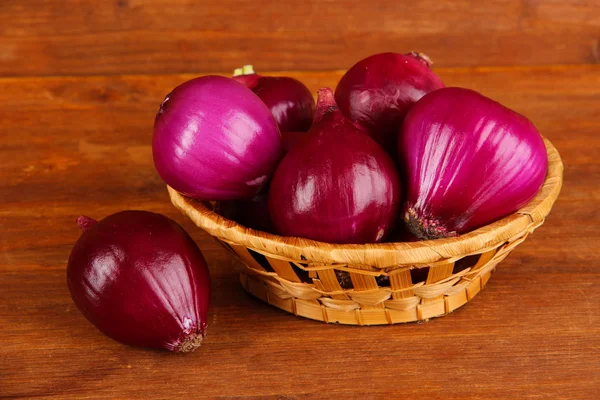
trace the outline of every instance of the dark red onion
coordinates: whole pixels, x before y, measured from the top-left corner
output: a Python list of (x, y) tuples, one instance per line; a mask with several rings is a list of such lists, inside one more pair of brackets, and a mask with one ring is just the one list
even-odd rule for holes
[(406, 200), (404, 218), (412, 232), (421, 239), (431, 239), (451, 236), (469, 231), (492, 222), (516, 211), (533, 198), (543, 184), (547, 169), (547, 155), (542, 137), (527, 118), (474, 91), (460, 88), (446, 88), (427, 94), (409, 112), (398, 140), (398, 151), (405, 176)]
[(274, 233), (275, 231), (270, 215), (268, 207), (268, 190), (264, 190), (249, 200), (234, 200), (218, 202), (215, 212), (246, 227), (265, 232)]
[(87, 217), (79, 217), (78, 222), (83, 232), (73, 248), (69, 258), (67, 270), (68, 286), (74, 302), (87, 319), (109, 337), (126, 344), (155, 348), (161, 348), (176, 352), (189, 352), (198, 347), (206, 334), (210, 291), (210, 276), (204, 259), (196, 244), (178, 224), (162, 215), (144, 211), (122, 211), (97, 222)]
[(297, 131), (304, 132), (308, 130), (312, 124), (315, 105), (313, 96), (308, 88), (304, 84), (297, 80), (289, 77), (284, 77), (262, 76), (255, 73), (252, 65), (247, 65), (234, 71), (233, 79), (237, 80), (245, 85), (258, 95), (271, 111), (273, 114), (281, 132)]
[(282, 155), (281, 137), (274, 118), (263, 102), (249, 89), (232, 79), (216, 76), (206, 76), (188, 81), (177, 87), (167, 96), (161, 105), (154, 124), (153, 153), (156, 169), (165, 182), (176, 190), (188, 196), (203, 200), (217, 200), (250, 198), (257, 194), (273, 172)]
[(307, 132), (282, 132), (282, 143), (284, 150), (286, 153), (290, 151), (301, 139), (307, 135)]
[(372, 139), (356, 127), (343, 116), (335, 103), (331, 89), (320, 89), (315, 121), (307, 136), (301, 140), (288, 152), (279, 165), (271, 182), (269, 194), (269, 208), (274, 225), (281, 234), (307, 238), (334, 243), (368, 243), (382, 241), (393, 228), (400, 201), (400, 181), (393, 162), (386, 152)]
[(383, 53), (370, 56), (358, 62), (345, 73), (338, 84), (335, 94), (336, 101), (344, 115), (361, 126), (380, 144), (390, 151), (395, 151), (395, 141), (405, 115), (413, 104), (425, 94), (443, 87), (442, 80), (430, 70), (431, 62), (428, 57), (421, 53), (412, 52), (407, 54), (389, 53)]

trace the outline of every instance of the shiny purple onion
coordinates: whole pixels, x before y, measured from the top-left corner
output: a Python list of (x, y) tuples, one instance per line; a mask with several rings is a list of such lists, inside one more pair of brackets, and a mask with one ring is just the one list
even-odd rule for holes
[(190, 80), (176, 87), (165, 99), (161, 105), (155, 120), (152, 146), (155, 166), (162, 179), (176, 190), (188, 196), (202, 200), (218, 200), (251, 198), (258, 193), (273, 172), (283, 153), (280, 134), (272, 114), (259, 97), (243, 85), (233, 79), (217, 76), (206, 76)]
[(396, 146), (396, 137), (404, 118), (410, 107), (424, 95), (445, 86), (439, 77), (431, 71), (430, 67), (432, 63), (428, 57), (421, 53), (414, 52), (406, 54), (392, 53), (387, 52), (373, 55), (358, 62), (347, 71), (338, 83), (335, 93), (336, 101), (342, 113), (352, 121), (357, 123), (363, 128), (380, 144), (393, 153)]
[(451, 236), (467, 232), (490, 223), (514, 212), (531, 200), (543, 184), (547, 170), (547, 155), (543, 139), (532, 123), (525, 117), (474, 91), (460, 88), (444, 88), (426, 95), (416, 103), (406, 117), (402, 131), (398, 139), (398, 150), (406, 186), (404, 218), (413, 234), (422, 239), (432, 239)]
[(313, 117), (315, 106), (315, 102), (312, 94), (308, 88), (301, 82), (293, 78), (289, 77), (262, 76), (255, 73), (251, 64), (234, 70), (234, 79), (242, 83), (252, 90), (267, 106), (272, 112), (281, 132), (304, 132), (309, 129), (313, 121)]
[(178, 224), (162, 215), (144, 211), (124, 211), (109, 216), (98, 222), (87, 217), (79, 217), (78, 222), (83, 232), (73, 248), (68, 261), (67, 274), (68, 286), (75, 304), (87, 319), (106, 335), (124, 344), (163, 349), (176, 352), (191, 352), (200, 345), (206, 334), (210, 293), (210, 276), (204, 259), (196, 244)]
[(270, 184), (269, 199), (269, 210), (276, 229), (283, 235), (301, 237), (333, 243), (369, 243), (382, 241), (393, 229), (401, 199), (399, 178), (392, 159), (377, 143), (343, 116), (335, 103), (331, 89), (320, 89), (318, 97), (316, 118), (308, 134), (296, 143), (281, 161)]

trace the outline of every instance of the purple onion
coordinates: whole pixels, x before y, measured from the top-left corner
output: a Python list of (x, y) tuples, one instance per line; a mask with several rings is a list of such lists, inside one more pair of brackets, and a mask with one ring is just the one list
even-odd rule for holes
[(425, 54), (412, 52), (407, 54), (389, 53), (375, 54), (360, 61), (350, 68), (341, 79), (336, 89), (335, 97), (342, 113), (352, 121), (357, 123), (363, 128), (380, 144), (393, 153), (397, 134), (401, 127), (404, 118), (410, 107), (424, 95), (430, 92), (445, 87), (439, 77), (430, 70), (431, 61)]
[(187, 81), (174, 89), (165, 99), (161, 105), (155, 120), (152, 146), (155, 166), (162, 179), (174, 189), (188, 196), (202, 200), (218, 200), (251, 198), (258, 193), (273, 172), (283, 153), (280, 134), (272, 114), (259, 97), (242, 84), (232, 79), (218, 76), (205, 76)]
[(68, 286), (75, 304), (87, 319), (101, 331), (110, 337), (125, 344), (170, 350), (176, 352), (189, 352), (198, 347), (206, 334), (210, 293), (210, 276), (204, 259), (196, 244), (178, 224), (163, 215), (142, 211), (122, 211), (97, 222), (87, 217), (79, 217), (78, 222), (83, 232), (73, 248), (69, 258), (67, 270)]
[(290, 77), (284, 77), (262, 76), (255, 73), (251, 64), (234, 70), (234, 79), (242, 83), (253, 91), (267, 106), (272, 112), (281, 132), (304, 132), (309, 129), (313, 121), (313, 117), (315, 106), (315, 102), (313, 96), (310, 91), (302, 82)]
[(282, 132), (282, 143), (284, 150), (286, 153), (290, 151), (303, 137), (307, 135), (307, 132)]
[(273, 233), (275, 230), (270, 215), (268, 207), (268, 190), (264, 190), (249, 200), (235, 200), (221, 201), (217, 203), (215, 211), (219, 214), (227, 218), (235, 221), (243, 226), (257, 230)]
[(270, 185), (269, 198), (269, 210), (274, 224), (279, 233), (289, 236), (294, 236), (334, 243), (368, 243), (382, 241), (393, 229), (400, 201), (400, 181), (392, 159), (376, 142), (344, 117), (335, 103), (331, 89), (320, 89), (315, 120), (308, 134), (296, 143), (279, 164)]
[(426, 95), (416, 103), (406, 117), (402, 131), (398, 139), (398, 151), (405, 178), (406, 191), (404, 217), (411, 231), (421, 239), (430, 239), (452, 236), (472, 230), (490, 223), (514, 212), (531, 200), (543, 184), (547, 170), (547, 155), (543, 139), (532, 123), (525, 117), (474, 91), (460, 88), (444, 88)]

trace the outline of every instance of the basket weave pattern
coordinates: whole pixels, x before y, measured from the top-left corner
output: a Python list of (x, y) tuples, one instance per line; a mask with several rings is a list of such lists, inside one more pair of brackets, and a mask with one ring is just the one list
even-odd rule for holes
[[(355, 245), (336, 245), (299, 238), (282, 237), (246, 228), (213, 212), (210, 205), (185, 197), (168, 187), (172, 203), (197, 225), (216, 238), (244, 267), (240, 282), (248, 292), (268, 303), (296, 315), (325, 322), (358, 325), (391, 324), (424, 320), (450, 313), (470, 300), (485, 286), (497, 264), (501, 261), (535, 229), (543, 223), (559, 193), (562, 182), (563, 165), (555, 148), (546, 140), (549, 164), (548, 174), (541, 190), (532, 201), (519, 211), (494, 223), (458, 237), (422, 242)], [(428, 268), (419, 280), (413, 279), (414, 269)], [(339, 274), (344, 275), (351, 284), (342, 286)]]

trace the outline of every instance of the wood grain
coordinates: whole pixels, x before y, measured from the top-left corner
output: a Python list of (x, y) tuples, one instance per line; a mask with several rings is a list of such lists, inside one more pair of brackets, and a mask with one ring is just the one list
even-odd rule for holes
[[(529, 116), (559, 150), (565, 165), (564, 188), (547, 222), (501, 264), (483, 291), (471, 302), (450, 315), (422, 324), (375, 327), (355, 327), (328, 325), (296, 317), (267, 306), (243, 293), (228, 254), (170, 205), (165, 187), (153, 169), (150, 145), (153, 117), (161, 99), (172, 87), (193, 75), (0, 78), (0, 398), (182, 398), (304, 399), (365, 398), (522, 399), (526, 398), (593, 399), (600, 390), (600, 276), (598, 251), (600, 219), (600, 66), (552, 67), (449, 68), (437, 70), (448, 85), (472, 87)], [(205, 344), (193, 354), (181, 356), (123, 346), (100, 334), (74, 307), (66, 286), (65, 267), (71, 247), (79, 235), (74, 219), (82, 213), (97, 218), (128, 208), (144, 209), (162, 213), (180, 222), (199, 244), (207, 258), (214, 281), (210, 331)], [(322, 85), (334, 86), (341, 72), (289, 72), (315, 90)]]
[(287, 0), (260, 2), (256, 0), (204, 0), (200, 2), (186, 0), (4, 0), (0, 4), (0, 76), (143, 73), (160, 73), (203, 72), (215, 70), (230, 71), (244, 64), (253, 63), (261, 70), (299, 69), (304, 70), (325, 70), (346, 68), (367, 55), (384, 51), (423, 51), (441, 66), (575, 64), (598, 63), (600, 59), (600, 2), (576, 0), (426, 0), (422, 1), (362, 0), (331, 1), (313, 0), (297, 1)]

